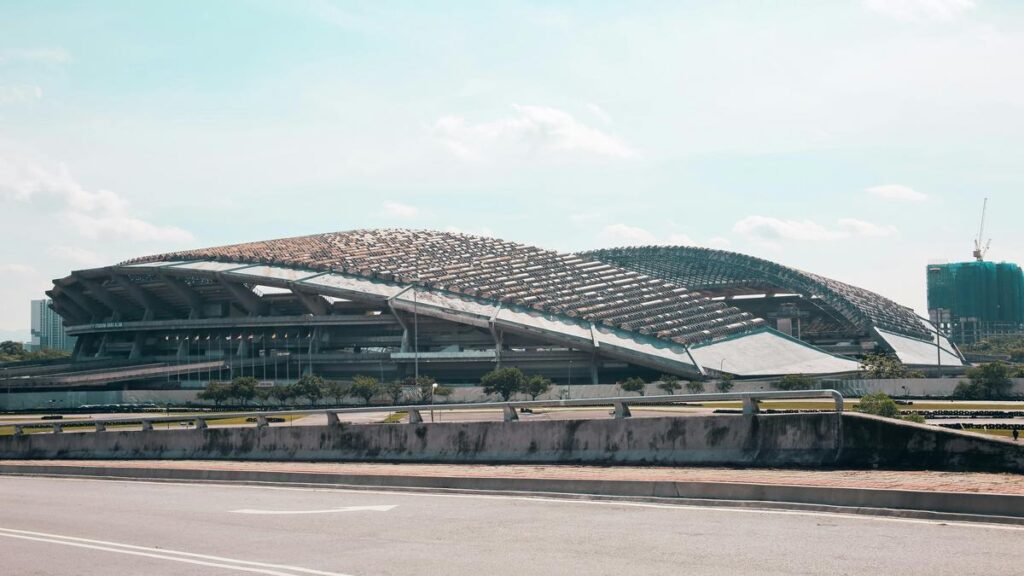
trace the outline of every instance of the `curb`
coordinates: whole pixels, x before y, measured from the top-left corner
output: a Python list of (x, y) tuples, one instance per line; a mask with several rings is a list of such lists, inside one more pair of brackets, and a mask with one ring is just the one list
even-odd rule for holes
[(1024, 496), (1014, 495), (855, 488), (844, 488), (744, 483), (552, 479), (529, 478), (360, 475), (270, 471), (139, 468), (128, 467), (18, 465), (0, 465), (0, 475), (198, 483), (222, 483), (327, 488), (521, 496), (614, 501), (651, 502), (683, 505), (841, 513), (942, 521), (958, 521), (1024, 525)]

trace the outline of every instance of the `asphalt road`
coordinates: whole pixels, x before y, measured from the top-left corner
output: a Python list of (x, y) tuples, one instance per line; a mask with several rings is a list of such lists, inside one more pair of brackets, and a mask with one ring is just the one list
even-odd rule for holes
[(1024, 574), (1024, 527), (930, 522), (841, 515), (503, 497), (90, 480), (0, 477), (0, 573), (7, 575), (228, 574), (326, 575), (331, 574), (445, 574), (456, 575), (543, 574), (910, 574)]

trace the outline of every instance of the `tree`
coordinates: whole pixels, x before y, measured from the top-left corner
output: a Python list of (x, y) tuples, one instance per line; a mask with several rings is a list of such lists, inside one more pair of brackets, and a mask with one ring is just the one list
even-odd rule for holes
[(676, 393), (681, 387), (679, 380), (675, 375), (668, 374), (664, 374), (660, 377), (660, 381), (658, 387), (667, 394), (671, 395)]
[(395, 380), (383, 386), (384, 392), (390, 399), (392, 405), (398, 405), (401, 401), (404, 395), (406, 387), (404, 383), (400, 380)]
[(865, 378), (876, 379), (893, 379), (906, 377), (906, 369), (900, 360), (895, 356), (883, 353), (867, 354), (862, 360), (860, 368)]
[(815, 381), (811, 377), (801, 374), (789, 374), (782, 377), (779, 381), (775, 383), (775, 387), (779, 390), (807, 390), (814, 389), (816, 385)]
[(703, 382), (699, 380), (694, 380), (686, 382), (686, 388), (688, 393), (693, 394), (697, 394), (705, 392), (705, 387)]
[(287, 404), (289, 400), (295, 396), (295, 393), (291, 385), (281, 385), (279, 386), (275, 386), (270, 390), (270, 394), (279, 404), (283, 405)]
[(890, 418), (899, 418), (900, 414), (898, 406), (889, 396), (882, 392), (864, 395), (860, 400), (856, 408), (859, 412)]
[(970, 381), (960, 381), (953, 393), (953, 398), (970, 400), (993, 399), (1004, 399), (1010, 397), (1013, 383), (1010, 378), (1011, 370), (1005, 363), (992, 362), (975, 367), (970, 368), (965, 372)]
[(454, 393), (454, 389), (450, 387), (441, 385), (433, 389), (433, 393), (435, 397), (439, 396), (445, 399)]
[(886, 394), (882, 392), (864, 395), (860, 400), (856, 408), (857, 411), (867, 414), (871, 414), (888, 418), (900, 419), (920, 423), (924, 423), (924, 418), (916, 412), (905, 415), (901, 414), (898, 406), (894, 400)]
[(525, 375), (517, 368), (503, 368), (496, 369), (484, 375), (481, 380), (485, 394), (499, 394), (504, 401), (508, 401), (514, 394), (523, 391), (526, 381)]
[(624, 392), (637, 393), (641, 396), (645, 396), (646, 383), (642, 378), (636, 377), (631, 377), (620, 383), (618, 385)]
[(211, 381), (205, 389), (201, 390), (197, 395), (197, 399), (204, 400), (213, 401), (215, 405), (219, 407), (221, 403), (230, 398), (230, 384), (223, 382)]
[(19, 342), (11, 341), (0, 342), (0, 356), (18, 357), (19, 358), (24, 356), (25, 352), (23, 344)]
[(324, 380), (320, 376), (312, 375), (303, 375), (292, 387), (295, 397), (304, 397), (309, 400), (310, 406), (315, 406), (322, 397), (323, 393)]
[(250, 375), (243, 377), (237, 377), (232, 380), (228, 388), (228, 396), (237, 400), (239, 404), (245, 405), (255, 397), (258, 380)]
[(353, 395), (362, 398), (367, 406), (373, 397), (380, 393), (381, 389), (379, 382), (376, 378), (367, 376), (358, 375), (354, 377), (350, 392)]
[(267, 401), (271, 396), (272, 392), (272, 388), (256, 388), (255, 393), (255, 397), (261, 408), (264, 407)]
[(415, 387), (418, 391), (420, 403), (428, 403), (433, 393), (433, 386), (436, 382), (436, 379), (427, 375), (422, 375), (417, 378), (410, 377), (406, 379), (407, 385)]
[(730, 374), (722, 374), (716, 384), (716, 388), (718, 392), (723, 393), (727, 393), (731, 391), (734, 385), (734, 377)]
[(323, 388), (323, 394), (328, 397), (334, 399), (334, 405), (340, 405), (344, 397), (348, 395), (350, 387), (337, 380), (330, 380), (325, 382)]
[(552, 381), (550, 379), (540, 375), (532, 375), (526, 381), (524, 391), (530, 396), (532, 400), (536, 400), (538, 396), (547, 393), (550, 389), (552, 385)]

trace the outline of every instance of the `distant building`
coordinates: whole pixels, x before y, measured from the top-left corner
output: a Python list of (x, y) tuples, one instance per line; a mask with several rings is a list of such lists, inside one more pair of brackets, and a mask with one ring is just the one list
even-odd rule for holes
[(929, 265), (927, 269), (928, 308), (931, 319), (956, 343), (969, 344), (991, 336), (1023, 334), (1024, 330), (1024, 273), (1016, 263), (973, 261), (967, 262)]
[(73, 351), (75, 344), (75, 337), (68, 336), (65, 330), (62, 317), (50, 307), (51, 303), (50, 299), (31, 300), (31, 339), (28, 345), (29, 350), (36, 351), (47, 349)]

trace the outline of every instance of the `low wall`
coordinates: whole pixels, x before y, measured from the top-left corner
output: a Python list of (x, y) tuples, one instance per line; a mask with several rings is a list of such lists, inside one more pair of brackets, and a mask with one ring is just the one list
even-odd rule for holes
[(916, 425), (857, 414), (823, 413), (749, 416), (729, 415), (593, 420), (303, 426), (286, 426), (207, 429), (37, 434), (0, 437), (0, 459), (193, 459), (506, 463), (564, 463), (612, 465), (731, 465), (785, 467), (829, 467), (1007, 471), (1024, 472), (1024, 445), (928, 426)]

